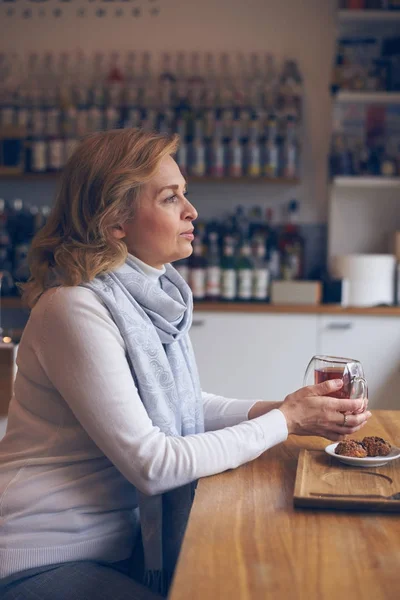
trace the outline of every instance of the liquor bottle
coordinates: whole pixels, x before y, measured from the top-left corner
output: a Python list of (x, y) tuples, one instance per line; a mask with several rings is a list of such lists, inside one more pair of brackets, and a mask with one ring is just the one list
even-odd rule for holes
[(278, 230), (274, 223), (274, 214), (272, 209), (268, 208), (266, 212), (267, 241), (267, 262), (271, 280), (278, 280), (281, 276), (281, 256), (279, 248), (279, 239)]
[(13, 98), (14, 91), (12, 83), (12, 76), (10, 76), (10, 60), (6, 53), (0, 53), (0, 127), (15, 126), (15, 108)]
[(248, 141), (246, 149), (246, 158), (245, 162), (247, 175), (251, 177), (261, 177), (261, 150), (259, 140), (259, 122), (257, 119), (253, 119), (250, 124), (250, 132)]
[(279, 94), (280, 92), (281, 101), (284, 107), (289, 103), (294, 103), (296, 115), (300, 119), (301, 113), (301, 108), (303, 89), (303, 83), (301, 74), (296, 60), (286, 60), (281, 74)]
[(206, 290), (206, 297), (210, 300), (218, 300), (221, 295), (221, 261), (218, 234), (216, 231), (211, 231), (208, 236), (209, 243), (208, 247), (207, 256)]
[(196, 119), (194, 126), (195, 130), (194, 133), (194, 137), (191, 146), (190, 169), (191, 174), (198, 177), (204, 177), (206, 173), (206, 150), (204, 142), (203, 129), (203, 125), (201, 119)]
[(19, 91), (15, 106), (16, 113), (15, 118), (17, 127), (21, 127), (28, 133), (30, 129), (31, 125), (31, 113), (30, 100), (28, 95), (29, 93), (27, 89), (21, 87)]
[(270, 272), (266, 259), (266, 250), (265, 239), (259, 237), (254, 240), (253, 259), (253, 274), (252, 297), (252, 301), (266, 302), (269, 300)]
[(189, 284), (190, 280), (189, 258), (185, 258), (174, 262), (173, 266), (178, 272), (185, 281)]
[(73, 94), (73, 104), (77, 109), (76, 121), (78, 138), (87, 134), (89, 130), (88, 121), (88, 113), (90, 102), (89, 88), (90, 74), (90, 69), (85, 55), (80, 49), (77, 53), (75, 60)]
[(215, 129), (216, 117), (216, 113), (215, 109), (205, 109), (203, 112), (204, 137), (207, 142), (211, 142), (211, 140), (214, 134)]
[(222, 129), (220, 121), (216, 121), (214, 135), (211, 142), (210, 149), (210, 172), (213, 177), (220, 178), (225, 175), (225, 146), (223, 142), (222, 135)]
[(161, 106), (167, 107), (171, 107), (174, 102), (174, 93), (175, 83), (176, 79), (173, 73), (171, 57), (170, 53), (166, 52), (162, 54), (161, 68), (161, 72), (158, 81), (159, 92), (158, 94)]
[(104, 123), (105, 110), (103, 106), (98, 105), (95, 101), (88, 110), (88, 131), (93, 132), (100, 131), (105, 128)]
[(187, 73), (186, 60), (186, 56), (184, 52), (178, 52), (176, 59), (176, 105), (179, 109), (184, 111), (188, 109), (189, 105), (189, 101), (188, 97), (189, 89)]
[(238, 287), (237, 296), (239, 300), (248, 301), (252, 299), (253, 277), (253, 264), (251, 258), (251, 249), (250, 244), (246, 241), (244, 241), (240, 248), (237, 264)]
[(221, 299), (227, 301), (233, 301), (236, 299), (237, 291), (237, 274), (235, 256), (235, 248), (233, 240), (227, 236), (224, 240), (223, 255), (221, 262)]
[(48, 147), (47, 142), (43, 134), (38, 134), (33, 135), (31, 139), (30, 168), (31, 172), (36, 173), (43, 173), (47, 171), (48, 165)]
[(231, 177), (240, 177), (243, 175), (244, 167), (243, 148), (240, 137), (240, 121), (235, 121), (233, 125), (233, 129), (232, 138), (229, 143), (228, 150), (228, 172)]
[(176, 156), (176, 161), (180, 169), (182, 174), (186, 177), (188, 172), (188, 149), (187, 144), (184, 137), (181, 136), (178, 150)]
[(206, 277), (207, 261), (204, 255), (204, 247), (202, 242), (195, 239), (193, 246), (193, 253), (189, 260), (190, 272), (189, 276), (191, 288), (194, 300), (204, 300), (206, 296)]
[(65, 157), (64, 155), (65, 145), (61, 135), (61, 112), (59, 106), (54, 105), (49, 107), (47, 111), (46, 128), (45, 132), (47, 144), (47, 171), (56, 172), (61, 170), (65, 163)]
[(286, 128), (286, 134), (282, 149), (282, 159), (283, 177), (289, 179), (293, 179), (297, 177), (298, 173), (298, 148), (296, 130), (296, 125), (293, 117), (289, 116), (287, 119)]
[(206, 74), (205, 82), (204, 97), (203, 101), (206, 108), (211, 108), (215, 109), (220, 104), (219, 93), (219, 79), (216, 73), (215, 60), (214, 56), (211, 52), (207, 52), (205, 58), (205, 76)]
[(116, 107), (120, 107), (123, 103), (123, 93), (125, 85), (124, 77), (120, 63), (120, 56), (118, 52), (112, 52), (110, 56), (110, 62), (105, 83), (106, 87), (107, 104)]
[(203, 77), (201, 73), (200, 62), (200, 56), (198, 52), (192, 52), (191, 56), (190, 65), (190, 76), (188, 79), (188, 98), (191, 106), (196, 110), (200, 109), (204, 95), (205, 86), (205, 82)]
[(125, 84), (124, 103), (125, 107), (124, 116), (123, 127), (128, 128), (135, 128), (140, 126), (142, 119), (142, 113), (140, 105), (140, 90), (139, 79), (137, 75), (137, 57), (135, 52), (129, 52), (126, 59), (125, 72)]
[(249, 220), (247, 216), (244, 208), (242, 205), (238, 205), (235, 210), (233, 217), (233, 230), (232, 234), (235, 239), (237, 243), (241, 243), (245, 242), (249, 240)]
[(382, 154), (380, 168), (380, 172), (382, 176), (387, 177), (392, 177), (396, 176), (397, 171), (396, 158), (396, 149), (394, 144), (390, 142), (387, 142), (384, 147)]
[(279, 171), (279, 150), (278, 139), (277, 122), (276, 117), (272, 116), (268, 118), (267, 133), (267, 139), (264, 147), (263, 170), (263, 174), (268, 178), (274, 178), (278, 177)]
[(279, 241), (279, 247), (281, 254), (281, 269), (282, 279), (289, 280), (302, 279), (304, 272), (304, 239), (299, 232), (298, 225), (298, 211), (299, 205), (296, 200), (292, 200), (288, 206), (287, 221)]
[(343, 134), (334, 134), (332, 137), (332, 148), (330, 158), (330, 168), (331, 176), (340, 175), (354, 175), (354, 170), (353, 157), (348, 145), (346, 138)]
[(262, 208), (258, 205), (254, 205), (249, 212), (249, 230), (248, 234), (250, 240), (259, 239), (264, 233), (264, 225), (262, 213)]

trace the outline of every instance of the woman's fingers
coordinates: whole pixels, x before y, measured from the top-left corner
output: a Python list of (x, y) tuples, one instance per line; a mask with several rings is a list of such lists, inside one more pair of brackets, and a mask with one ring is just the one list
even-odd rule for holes
[(352, 427), (345, 426), (347, 427), (339, 426), (335, 428), (335, 432), (339, 433), (343, 435), (351, 435), (353, 434), (362, 428), (366, 424), (366, 420), (360, 424)]
[[(325, 397), (324, 400), (329, 401), (329, 408), (337, 412), (346, 413), (358, 413), (364, 405), (364, 398), (351, 399), (345, 398), (346, 399), (341, 399), (329, 397)], [(364, 414), (363, 412), (359, 414)]]
[(349, 428), (355, 427), (367, 421), (370, 418), (371, 414), (369, 411), (365, 413), (351, 414), (343, 414), (341, 413), (337, 415), (337, 419), (335, 416), (335, 424), (337, 420), (337, 425), (342, 427)]
[(337, 391), (343, 387), (343, 380), (339, 379), (333, 380), (328, 380), (324, 382), (317, 384), (309, 386), (303, 389), (307, 391), (308, 395), (313, 396), (327, 396), (332, 393)]

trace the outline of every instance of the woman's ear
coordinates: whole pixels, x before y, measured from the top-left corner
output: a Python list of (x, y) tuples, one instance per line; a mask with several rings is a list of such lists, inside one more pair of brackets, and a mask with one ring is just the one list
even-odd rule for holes
[(127, 236), (122, 226), (120, 225), (116, 225), (111, 228), (111, 234), (114, 238), (118, 239), (122, 239)]

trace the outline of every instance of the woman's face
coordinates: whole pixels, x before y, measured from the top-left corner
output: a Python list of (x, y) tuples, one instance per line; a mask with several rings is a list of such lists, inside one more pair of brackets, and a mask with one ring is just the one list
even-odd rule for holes
[(145, 184), (140, 195), (134, 217), (121, 225), (119, 229), (114, 230), (117, 237), (124, 238), (129, 252), (144, 262), (156, 268), (161, 268), (164, 264), (190, 256), (192, 252), (193, 230), (192, 221), (196, 219), (198, 215), (196, 210), (185, 197), (186, 183), (175, 160), (170, 156), (166, 156), (161, 161), (158, 169), (152, 180)]

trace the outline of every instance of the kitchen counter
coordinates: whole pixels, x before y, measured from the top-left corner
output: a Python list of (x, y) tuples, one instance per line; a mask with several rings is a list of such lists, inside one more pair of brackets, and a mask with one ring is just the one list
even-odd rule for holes
[[(399, 514), (325, 509), (294, 509), (293, 496), (298, 457), (301, 448), (322, 450), (329, 442), (321, 438), (290, 436), (286, 442), (267, 451), (255, 460), (240, 467), (199, 481), (169, 600), (201, 600), (205, 598), (223, 600), (330, 600), (349, 598), (353, 600), (392, 600), (400, 597), (399, 558), (400, 522)], [(399, 446), (400, 442), (400, 411), (373, 411), (373, 416), (357, 438), (366, 435), (378, 435)]]

